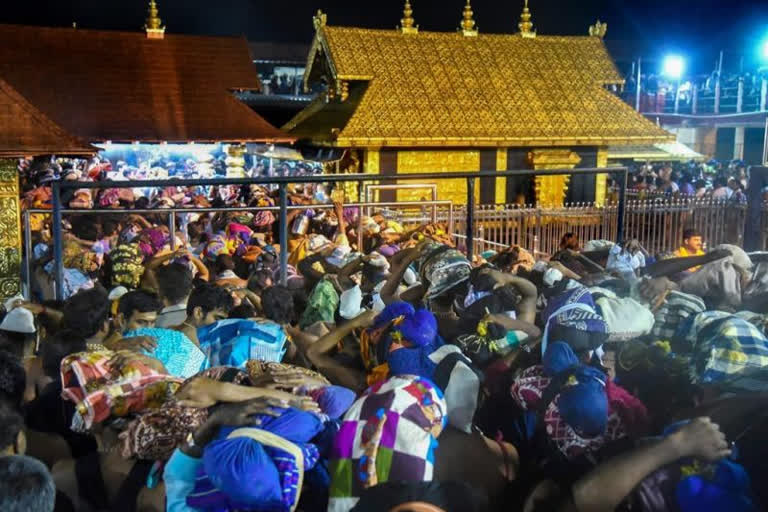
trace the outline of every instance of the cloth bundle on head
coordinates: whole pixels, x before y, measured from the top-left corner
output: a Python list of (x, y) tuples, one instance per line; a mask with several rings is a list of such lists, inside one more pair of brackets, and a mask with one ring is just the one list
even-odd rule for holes
[(596, 312), (596, 305), (590, 292), (586, 287), (579, 285), (550, 298), (541, 318), (545, 321), (545, 327), (542, 339), (542, 354), (546, 353), (548, 342), (553, 341), (563, 341), (569, 344), (575, 353), (584, 353), (595, 350), (603, 344), (608, 338), (607, 327), (603, 318)]
[(328, 512), (346, 512), (355, 506), (363, 490), (390, 481), (428, 481), (433, 479), (434, 450), (437, 445), (437, 439), (446, 424), (446, 404), (440, 391), (432, 382), (424, 378), (413, 376), (394, 376), (369, 388), (352, 406), (345, 416), (334, 443), (330, 458), (331, 485)]
[(697, 271), (682, 280), (679, 284), (681, 291), (701, 297), (707, 304), (709, 309), (716, 309), (730, 311), (736, 311), (740, 309), (742, 298), (742, 270), (733, 263), (733, 258), (729, 256), (723, 259), (706, 264)]
[(146, 259), (154, 255), (163, 249), (169, 242), (169, 236), (162, 230), (155, 228), (150, 228), (141, 232), (140, 236), (141, 240), (139, 244), (140, 248)]
[(72, 354), (63, 359), (61, 365), (62, 397), (74, 403), (76, 412), (73, 418), (72, 430), (79, 432), (88, 430), (96, 423), (100, 423), (111, 416), (122, 417), (152, 409), (157, 409), (175, 393), (183, 381), (160, 373), (135, 360), (131, 360), (119, 368), (113, 368), (109, 363), (115, 353), (107, 350)]
[(115, 249), (110, 252), (109, 257), (112, 263), (112, 278), (111, 283), (113, 287), (120, 286), (124, 286), (130, 289), (134, 289), (138, 288), (144, 271), (142, 253), (137, 243), (132, 243), (118, 245)]
[(308, 300), (308, 305), (302, 315), (298, 326), (303, 329), (317, 322), (322, 322), (335, 323), (335, 314), (339, 304), (340, 298), (332, 283), (328, 277), (324, 277), (314, 288)]
[(29, 334), (36, 332), (34, 320), (34, 316), (28, 309), (21, 307), (14, 307), (17, 301), (23, 300), (23, 297), (17, 296), (5, 301), (5, 308), (7, 312), (0, 324), (0, 330), (14, 332)]
[(679, 335), (673, 341), (677, 350), (691, 355), (690, 374), (693, 383), (718, 383), (727, 384), (732, 380), (734, 385), (742, 386), (744, 391), (765, 391), (765, 382), (761, 380), (751, 382), (750, 374), (756, 374), (768, 365), (768, 338), (754, 325), (740, 317), (720, 311), (706, 311), (688, 319), (678, 331)]
[(124, 338), (144, 336), (152, 337), (156, 341), (157, 347), (152, 351), (143, 351), (148, 355), (162, 362), (169, 375), (182, 378), (188, 378), (200, 372), (207, 363), (206, 358), (202, 351), (180, 331), (160, 328), (140, 328), (124, 334)]
[[(209, 410), (205, 408), (184, 407), (178, 404), (175, 397), (172, 397), (158, 409), (143, 413), (136, 419), (119, 435), (123, 457), (162, 461), (168, 460), (176, 449), (184, 443), (188, 435), (205, 422), (209, 415)], [(185, 381), (181, 387), (198, 377), (212, 379), (217, 381), (241, 385), (251, 385), (251, 380), (246, 372), (233, 368), (218, 367), (206, 370)]]
[(421, 277), (430, 284), (425, 296), (429, 300), (438, 297), (458, 285), (465, 282), (470, 278), (471, 264), (464, 254), (457, 250), (444, 245), (428, 242), (429, 246), (423, 251), (419, 266)]
[(724, 458), (716, 464), (711, 479), (702, 474), (695, 474), (682, 479), (677, 487), (676, 498), (681, 512), (714, 512), (718, 511), (739, 512), (756, 512), (760, 509), (751, 497), (750, 480), (745, 468)]
[(286, 352), (288, 336), (282, 326), (274, 322), (266, 320), (228, 319), (200, 328), (197, 333), (201, 349), (205, 355), (210, 366), (221, 366), (244, 367), (249, 360), (258, 360), (272, 362), (280, 362)]
[(219, 233), (211, 238), (208, 243), (207, 243), (203, 252), (204, 258), (209, 261), (215, 261), (218, 256), (223, 254), (234, 255), (241, 244), (238, 239), (229, 237), (225, 234)]
[(497, 359), (504, 356), (513, 350), (517, 343), (516, 333), (512, 332), (510, 333), (499, 324), (491, 323), (480, 321), (478, 323), (476, 332), (467, 334), (462, 334), (456, 338), (455, 343), (462, 351), (466, 355), (471, 359), (473, 363), (481, 367), (485, 367)]
[(372, 327), (362, 332), (361, 339), (361, 355), (367, 371), (369, 384), (385, 379), (388, 375), (416, 375), (431, 378), (436, 366), (428, 356), (443, 344), (437, 333), (437, 322), (433, 314), (425, 309), (416, 310), (413, 306), (405, 302), (395, 302), (388, 305), (375, 319)]
[(87, 275), (95, 270), (94, 265), (96, 262), (96, 254), (86, 250), (76, 242), (67, 240), (63, 245), (62, 263), (65, 268), (77, 270)]
[(605, 322), (608, 335), (607, 342), (618, 342), (625, 341), (646, 335), (653, 329), (654, 321), (654, 315), (648, 308), (631, 298), (620, 298), (614, 295), (609, 295), (604, 292), (596, 294), (593, 289), (592, 293), (595, 298), (598, 312)]
[(216, 511), (225, 510), (239, 510), (289, 512), (296, 510), (303, 486), (304, 473), (312, 469), (320, 458), (317, 448), (308, 442), (322, 430), (322, 422), (313, 414), (288, 408), (278, 417), (258, 415), (254, 418), (261, 421), (258, 428), (250, 427), (236, 429), (226, 428), (221, 431), (217, 439), (208, 445), (203, 452), (202, 467), (195, 482), (194, 491), (187, 498), (187, 504), (196, 509)]
[(606, 442), (626, 437), (629, 432), (641, 432), (647, 424), (647, 412), (642, 404), (623, 389), (610, 382), (603, 373), (594, 368), (581, 365), (573, 351), (565, 342), (551, 343), (543, 359), (543, 366), (535, 366), (525, 369), (511, 386), (511, 396), (525, 412), (524, 421), (526, 425), (525, 430), (530, 437), (537, 429), (542, 428), (566, 458), (571, 459), (586, 452), (597, 452)]

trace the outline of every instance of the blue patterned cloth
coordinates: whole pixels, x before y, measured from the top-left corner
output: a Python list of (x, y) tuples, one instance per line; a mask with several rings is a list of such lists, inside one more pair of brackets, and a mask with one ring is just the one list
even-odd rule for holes
[(236, 319), (227, 319), (198, 329), (198, 337), (201, 349), (206, 355), (211, 366), (229, 366), (242, 368), (248, 360), (257, 360), (271, 362), (280, 362), (285, 354), (287, 337), (283, 327), (274, 322)]
[[(258, 428), (247, 428), (243, 429), (223, 428), (216, 439), (205, 448), (202, 467), (198, 469), (194, 490), (187, 498), (188, 505), (196, 509), (219, 512), (241, 510), (280, 512), (288, 512), (295, 509), (302, 489), (304, 473), (315, 466), (319, 458), (318, 447), (308, 442), (323, 430), (323, 424), (316, 415), (294, 409), (285, 409), (280, 417), (257, 416), (262, 422)], [(265, 432), (279, 437), (260, 441), (247, 435)]]
[[(65, 300), (72, 296), (81, 290), (85, 290), (93, 288), (94, 284), (93, 280), (78, 270), (74, 269), (64, 268), (63, 273), (64, 278), (62, 287), (63, 289), (63, 299)], [(53, 275), (54, 269), (54, 262), (50, 261), (44, 266), (44, 270), (49, 274)]]
[(195, 344), (179, 331), (157, 328), (143, 328), (130, 331), (123, 336), (127, 338), (145, 336), (153, 337), (157, 343), (155, 351), (144, 351), (145, 354), (155, 358), (162, 362), (169, 374), (175, 377), (190, 378), (208, 367), (206, 356)]
[[(768, 340), (756, 326), (737, 316), (719, 311), (706, 311), (690, 318), (679, 329), (676, 344), (691, 352), (690, 372), (694, 383), (716, 382), (734, 385), (740, 382), (748, 382), (750, 376), (761, 374), (768, 366)], [(744, 389), (749, 392), (755, 389)]]

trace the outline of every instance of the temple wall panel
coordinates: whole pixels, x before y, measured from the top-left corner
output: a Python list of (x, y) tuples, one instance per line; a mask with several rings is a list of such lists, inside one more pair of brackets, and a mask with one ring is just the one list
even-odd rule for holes
[[(398, 150), (397, 155), (397, 174), (405, 174), (447, 172), (476, 171), (480, 170), (480, 150)], [(467, 190), (466, 179), (452, 179), (438, 181), (438, 200), (450, 200), (457, 204), (466, 204), (467, 198)], [(428, 191), (414, 190), (402, 190), (397, 193), (397, 201), (419, 201), (424, 197), (428, 197)], [(475, 203), (479, 202), (480, 196), (480, 184), (477, 182), (475, 189)], [(414, 183), (404, 181), (400, 183)]]
[(21, 289), (21, 261), (22, 245), (19, 198), (19, 186), (17, 164), (17, 159), (0, 159), (0, 296), (4, 299), (18, 294)]

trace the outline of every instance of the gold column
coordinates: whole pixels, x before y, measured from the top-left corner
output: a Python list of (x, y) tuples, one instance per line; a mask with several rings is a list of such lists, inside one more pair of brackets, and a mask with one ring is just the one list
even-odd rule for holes
[[(407, 174), (445, 172), (478, 171), (480, 167), (480, 150), (408, 150), (398, 151), (397, 160), (397, 174)], [(457, 204), (466, 204), (467, 196), (466, 179), (445, 179), (438, 181), (438, 200), (450, 200)], [(420, 201), (427, 191), (415, 190), (400, 190), (397, 195), (397, 201)], [(479, 203), (479, 183), (475, 188), (475, 203)], [(412, 180), (406, 183), (414, 183)]]
[[(570, 177), (566, 175), (557, 175), (553, 176), (535, 176), (535, 183), (536, 197), (538, 206), (547, 207), (558, 207), (563, 205)], [(539, 149), (529, 152), (528, 158), (535, 170), (554, 169), (572, 169), (582, 160), (579, 155), (567, 149)]]
[[(506, 204), (506, 177), (497, 177), (495, 180), (495, 199), (496, 204)], [(507, 160), (508, 152), (506, 148), (497, 148), (496, 165), (496, 171), (503, 171), (507, 170)]]
[[(607, 192), (607, 174), (599, 174), (596, 176), (595, 195), (595, 204), (598, 206), (604, 206), (606, 202)], [(597, 158), (597, 168), (606, 168), (608, 165), (608, 157), (607, 148), (603, 147), (598, 149)]]
[(0, 297), (5, 299), (18, 294), (21, 289), (21, 264), (22, 244), (19, 199), (19, 188), (17, 164), (17, 159), (0, 159)]
[[(368, 174), (380, 174), (380, 149), (366, 149), (364, 159), (363, 173)], [(378, 202), (380, 196), (378, 192), (376, 192), (373, 197), (373, 201)], [(373, 184), (377, 182), (363, 182), (360, 186), (365, 186), (365, 184)]]

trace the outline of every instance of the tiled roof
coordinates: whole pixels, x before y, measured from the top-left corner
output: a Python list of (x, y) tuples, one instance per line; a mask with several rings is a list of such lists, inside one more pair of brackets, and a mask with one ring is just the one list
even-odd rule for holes
[(91, 142), (106, 141), (180, 142), (187, 141), (278, 141), (291, 139), (232, 96), (231, 91), (237, 89), (260, 89), (259, 80), (244, 39), (166, 34), (164, 39), (148, 39), (144, 32), (123, 32), (7, 25), (0, 25), (0, 76), (43, 113), (70, 133)]
[(97, 149), (80, 139), (69, 134), (32, 105), (6, 82), (0, 78), (0, 157), (20, 157), (50, 154), (69, 155), (85, 155), (97, 153)]
[[(301, 114), (283, 128), (293, 134), (338, 145), (443, 146), (526, 146), (619, 144), (664, 142), (674, 139), (671, 135), (644, 118), (606, 89), (606, 85), (624, 83), (599, 37), (543, 36), (524, 38), (519, 35), (482, 34), (469, 38), (460, 33), (421, 32), (409, 35), (395, 30), (375, 30), (319, 25), (310, 54), (305, 79), (312, 81), (324, 76), (331, 84), (348, 82), (349, 100), (358, 102), (342, 110), (351, 111), (349, 116), (339, 116), (338, 97), (330, 100), (325, 108)], [(363, 94), (354, 99), (352, 92), (360, 82), (367, 84)]]

